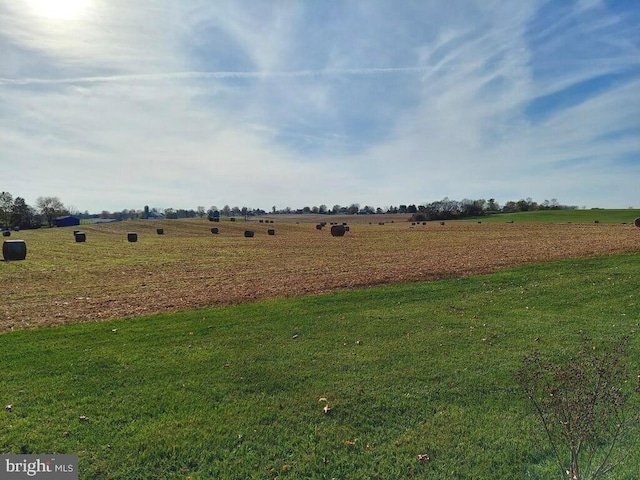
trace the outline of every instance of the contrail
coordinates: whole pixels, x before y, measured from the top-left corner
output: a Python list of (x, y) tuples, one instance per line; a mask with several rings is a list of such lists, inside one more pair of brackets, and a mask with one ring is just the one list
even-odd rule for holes
[(421, 73), (433, 70), (435, 67), (398, 67), (396, 68), (366, 68), (311, 70), (283, 71), (266, 71), (262, 72), (252, 71), (237, 71), (205, 72), (197, 71), (166, 73), (96, 76), (69, 78), (24, 78), (18, 79), (0, 78), (0, 86), (17, 85), (46, 85), (67, 84), (112, 83), (134, 81), (157, 81), (177, 79), (258, 79), (281, 78), (314, 77), (339, 76), (356, 76)]

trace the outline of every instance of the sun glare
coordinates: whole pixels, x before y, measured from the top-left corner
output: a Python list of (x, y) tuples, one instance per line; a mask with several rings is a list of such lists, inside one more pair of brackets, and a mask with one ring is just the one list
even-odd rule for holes
[(75, 19), (81, 15), (91, 0), (28, 0), (28, 2), (36, 14), (51, 18), (61, 20), (71, 20)]

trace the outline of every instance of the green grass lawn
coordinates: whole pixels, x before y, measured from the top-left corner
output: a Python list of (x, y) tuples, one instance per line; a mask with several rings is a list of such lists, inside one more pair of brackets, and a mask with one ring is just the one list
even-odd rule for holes
[[(536, 349), (554, 353), (578, 344), (580, 330), (600, 341), (631, 334), (629, 364), (634, 380), (640, 366), (637, 333), (640, 321), (640, 254), (532, 265), (485, 276), (402, 285), (137, 318), (17, 331), (0, 335), (0, 408), (12, 403), (12, 411), (0, 409), (0, 453), (55, 453), (79, 455), (81, 478), (122, 479), (174, 478), (211, 479), (335, 478), (340, 479), (540, 479), (559, 478), (535, 416), (512, 378), (522, 356)], [(636, 448), (625, 465), (608, 478), (636, 480), (640, 465), (640, 449)], [(330, 413), (323, 413), (324, 397)]]
[(465, 221), (502, 222), (509, 222), (558, 223), (617, 223), (619, 224), (624, 223), (633, 224), (635, 219), (640, 217), (640, 209), (578, 209), (572, 210), (568, 209), (566, 210), (544, 210), (527, 212), (509, 213), (490, 215), (475, 218)]

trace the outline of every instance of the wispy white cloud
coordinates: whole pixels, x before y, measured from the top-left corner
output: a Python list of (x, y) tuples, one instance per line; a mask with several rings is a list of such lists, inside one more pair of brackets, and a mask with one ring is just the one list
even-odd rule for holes
[(637, 96), (640, 74), (640, 39), (632, 27), (640, 18), (640, 6), (625, 6), (621, 11), (597, 0), (558, 4), (551, 2), (393, 2), (382, 0), (367, 2), (155, 1), (131, 2), (93, 0), (82, 18), (66, 23), (36, 16), (16, 3), (0, 3), (0, 47), (6, 60), (0, 67), (0, 164), (4, 173), (1, 187), (32, 202), (40, 195), (54, 194), (79, 208), (93, 210), (132, 208), (147, 204), (189, 209), (199, 205), (240, 204), (257, 207), (360, 203), (379, 206), (430, 201), (447, 196), (510, 200), (530, 196), (538, 200), (552, 198), (579, 205), (625, 207), (639, 202), (631, 178), (640, 178), (640, 115)]

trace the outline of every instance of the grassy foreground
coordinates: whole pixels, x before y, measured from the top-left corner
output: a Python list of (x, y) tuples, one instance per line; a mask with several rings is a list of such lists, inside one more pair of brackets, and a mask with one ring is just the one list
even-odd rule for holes
[[(639, 288), (640, 254), (538, 264), (465, 279), (417, 283), (131, 319), (17, 331), (0, 335), (0, 405), (13, 405), (12, 410), (0, 409), (0, 453), (62, 453), (79, 455), (81, 478), (203, 478), (227, 479), (318, 478), (538, 479), (559, 478), (535, 418), (511, 376), (522, 355), (535, 348), (556, 353), (578, 342), (577, 331), (584, 330), (596, 340), (631, 334), (630, 369), (634, 377), (640, 368), (637, 332), (640, 320)], [(626, 464), (610, 478), (635, 479), (640, 468), (640, 449), (636, 448)]]

